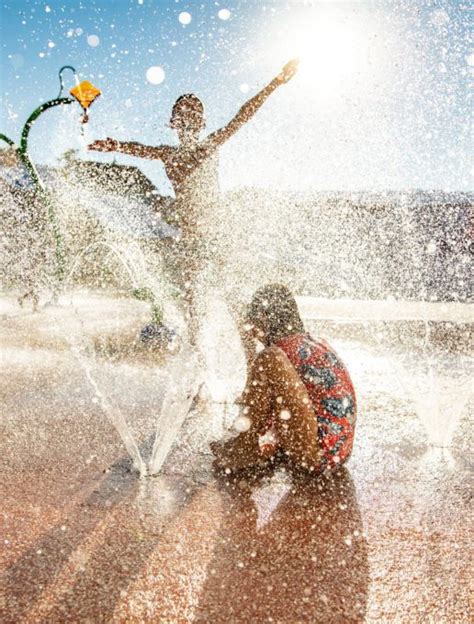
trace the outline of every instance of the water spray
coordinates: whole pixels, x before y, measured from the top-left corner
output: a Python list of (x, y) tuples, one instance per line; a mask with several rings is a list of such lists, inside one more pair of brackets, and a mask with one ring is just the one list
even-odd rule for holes
[[(30, 157), (28, 150), (28, 144), (29, 134), (32, 126), (42, 113), (51, 108), (77, 102), (81, 105), (83, 112), (80, 123), (87, 123), (88, 119), (87, 111), (94, 100), (100, 95), (101, 91), (87, 81), (80, 82), (74, 67), (67, 65), (60, 68), (58, 74), (60, 85), (60, 89), (57, 97), (42, 104), (31, 113), (23, 127), (19, 147), (15, 145), (14, 141), (4, 134), (0, 134), (0, 139), (9, 145), (15, 152), (29, 174), (36, 192), (45, 207), (51, 227), (55, 243), (56, 269), (56, 276), (59, 284), (62, 284), (65, 273), (65, 260), (63, 239), (53, 202)], [(69, 92), (73, 97), (62, 97), (64, 86), (62, 74), (67, 69), (71, 70), (74, 74), (76, 85)]]

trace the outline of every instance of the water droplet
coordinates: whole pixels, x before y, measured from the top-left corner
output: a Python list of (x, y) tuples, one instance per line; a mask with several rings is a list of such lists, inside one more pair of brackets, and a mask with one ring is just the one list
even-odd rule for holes
[(181, 12), (179, 15), (178, 19), (180, 23), (184, 25), (188, 25), (191, 22), (192, 18), (191, 14), (188, 12)]
[(234, 422), (234, 427), (237, 431), (242, 432), (248, 431), (250, 429), (251, 425), (251, 420), (246, 416), (238, 416)]
[(438, 9), (438, 10), (433, 11), (431, 15), (431, 22), (436, 26), (441, 27), (446, 25), (450, 20), (449, 16), (446, 11), (442, 9)]
[(218, 18), (224, 21), (228, 20), (230, 18), (231, 14), (230, 10), (226, 8), (224, 8), (218, 11)]
[(100, 43), (100, 39), (97, 35), (93, 34), (87, 37), (87, 43), (92, 47), (97, 47)]
[(165, 78), (165, 73), (162, 67), (158, 66), (152, 66), (147, 70), (146, 75), (147, 80), (149, 83), (157, 85), (163, 82)]
[(430, 241), (427, 246), (426, 249), (427, 253), (429, 254), (433, 254), (436, 252), (437, 246), (435, 241)]

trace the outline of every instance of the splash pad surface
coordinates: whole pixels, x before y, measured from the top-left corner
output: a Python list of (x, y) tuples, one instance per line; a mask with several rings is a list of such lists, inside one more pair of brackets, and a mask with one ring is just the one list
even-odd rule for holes
[[(468, 425), (470, 401), (459, 414), (450, 448), (429, 447), (427, 432), (403, 386), (403, 372), (394, 367), (384, 348), (384, 337), (390, 336), (396, 355), (413, 364), (407, 375), (415, 376), (421, 355), (411, 331), (418, 320), (397, 319), (395, 328), (358, 317), (327, 321), (321, 301), (308, 327), (333, 342), (351, 370), (358, 393), (360, 412), (354, 452), (346, 470), (331, 490), (315, 482), (293, 480), (281, 470), (254, 483), (224, 483), (211, 476), (208, 442), (219, 435), (231, 416), (220, 403), (202, 406), (190, 414), (159, 476), (139, 481), (130, 471), (131, 461), (79, 365), (69, 342), (79, 318), (87, 349), (94, 351), (94, 375), (113, 406), (121, 410), (144, 456), (151, 451), (152, 436), (163, 391), (163, 359), (134, 349), (136, 334), (148, 311), (142, 303), (96, 293), (75, 293), (57, 305), (44, 308), (35, 314), (17, 309), (13, 298), (1, 298), (2, 382), (2, 435), (0, 443), (2, 515), (2, 620), (7, 622), (122, 621), (218, 622), (315, 621), (332, 617), (334, 621), (400, 622), (447, 621), (466, 622), (470, 620), (468, 598), (472, 552), (469, 536), (470, 452), (473, 441)], [(458, 319), (459, 351), (469, 350), (462, 322)], [(440, 346), (436, 357), (450, 359)]]

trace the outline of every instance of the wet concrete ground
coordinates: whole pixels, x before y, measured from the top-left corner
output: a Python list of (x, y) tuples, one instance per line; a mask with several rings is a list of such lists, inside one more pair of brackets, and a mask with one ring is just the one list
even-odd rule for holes
[[(0, 467), (1, 471), (1, 622), (402, 622), (472, 622), (472, 467), (471, 452), (473, 437), (469, 425), (470, 400), (458, 415), (450, 449), (431, 448), (427, 431), (414, 410), (414, 403), (403, 391), (391, 360), (381, 353), (380, 344), (347, 324), (324, 324), (324, 336), (334, 343), (352, 373), (360, 401), (354, 453), (346, 469), (332, 479), (294, 478), (281, 467), (274, 473), (230, 481), (213, 477), (208, 442), (222, 433), (223, 405), (201, 406), (190, 415), (159, 477), (137, 480), (117, 433), (103, 412), (74, 354), (76, 313), (68, 308), (46, 309), (33, 316), (4, 300), (0, 328), (2, 346)], [(154, 423), (163, 392), (162, 362), (131, 348), (111, 359), (99, 352), (92, 369), (103, 391), (126, 416), (145, 456), (150, 451)], [(135, 334), (147, 311), (139, 304), (85, 297), (74, 306), (83, 320), (80, 340), (95, 347), (106, 334), (116, 341)], [(408, 344), (396, 347), (415, 362), (421, 355)], [(455, 375), (463, 375), (463, 361)]]

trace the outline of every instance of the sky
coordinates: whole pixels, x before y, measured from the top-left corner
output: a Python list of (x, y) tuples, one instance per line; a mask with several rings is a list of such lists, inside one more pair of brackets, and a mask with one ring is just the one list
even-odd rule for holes
[[(278, 88), (249, 122), (220, 149), (220, 182), (223, 190), (250, 186), (288, 190), (392, 190), (417, 189), (472, 190), (470, 82), (474, 71), (474, 56), (470, 34), (472, 15), (468, 2), (404, 1), (320, 2), (316, 0), (1, 0), (0, 131), (18, 142), (24, 121), (36, 106), (59, 95), (58, 68), (73, 64), (81, 81), (87, 79), (102, 90), (102, 96), (90, 108), (90, 121), (81, 135), (79, 104), (48, 110), (30, 131), (30, 152), (35, 162), (55, 164), (67, 149), (77, 149), (80, 157), (111, 161), (115, 157), (86, 151), (87, 142), (108, 136), (152, 145), (177, 143), (174, 133), (167, 125), (174, 100), (183, 93), (195, 92), (206, 105), (207, 133), (228, 123), (245, 101), (273, 79), (287, 60), (298, 55), (301, 69), (292, 81)], [(172, 191), (160, 163), (118, 155), (116, 161), (139, 166), (166, 195)], [(72, 73), (64, 72), (66, 91), (75, 84)]]

